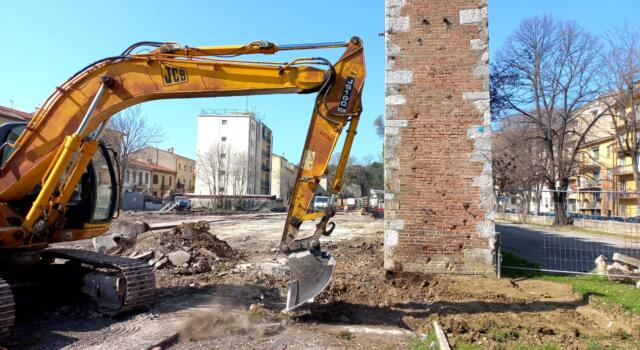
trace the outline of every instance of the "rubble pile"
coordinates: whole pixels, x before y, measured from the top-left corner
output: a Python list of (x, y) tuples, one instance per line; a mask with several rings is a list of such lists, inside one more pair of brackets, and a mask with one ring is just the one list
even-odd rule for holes
[(640, 288), (640, 260), (620, 253), (614, 253), (612, 257), (613, 263), (607, 263), (607, 258), (602, 255), (598, 256), (595, 261), (596, 268), (596, 272), (601, 275), (606, 276), (612, 281), (616, 281), (626, 283), (636, 283)]
[(168, 269), (178, 274), (195, 274), (213, 271), (218, 271), (220, 266), (226, 266), (229, 261), (236, 261), (240, 255), (224, 241), (209, 233), (209, 224), (205, 221), (192, 223), (184, 223), (175, 227), (168, 232), (156, 231), (151, 231), (140, 234), (132, 247), (121, 254), (129, 257), (146, 261), (157, 269)]

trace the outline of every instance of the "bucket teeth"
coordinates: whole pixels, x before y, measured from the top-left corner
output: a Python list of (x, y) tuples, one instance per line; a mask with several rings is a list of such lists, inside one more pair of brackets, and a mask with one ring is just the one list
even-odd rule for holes
[(329, 252), (325, 252), (314, 249), (291, 253), (288, 258), (288, 265), (292, 279), (288, 290), (286, 307), (284, 312), (290, 311), (307, 302), (311, 302), (318, 295), (328, 286), (336, 266), (336, 262)]

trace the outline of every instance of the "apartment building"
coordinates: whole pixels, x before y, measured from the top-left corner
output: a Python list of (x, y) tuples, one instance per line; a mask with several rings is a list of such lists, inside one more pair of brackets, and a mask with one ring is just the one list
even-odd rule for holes
[[(266, 125), (257, 119), (255, 113), (243, 111), (225, 110), (203, 110), (198, 117), (197, 152), (200, 158), (210, 154), (210, 158), (217, 158), (206, 164), (198, 164), (202, 169), (196, 179), (195, 194), (209, 195), (212, 189), (215, 195), (233, 195), (238, 189), (231, 185), (237, 182), (237, 169), (242, 168), (240, 173), (246, 175), (245, 187), (244, 194), (263, 194), (267, 195), (271, 193), (271, 170), (272, 132)], [(204, 168), (216, 168), (204, 172)]]
[[(590, 215), (633, 217), (640, 215), (639, 197), (633, 176), (632, 157), (624, 154), (620, 147), (620, 140), (630, 137), (632, 133), (638, 134), (638, 131), (625, 129), (624, 124), (617, 115), (615, 124), (611, 116), (603, 116), (594, 126), (587, 135), (585, 143), (581, 148), (577, 175), (572, 179), (572, 194), (568, 197), (576, 202), (575, 212)], [(585, 113), (599, 113), (602, 107), (597, 100), (584, 107)], [(629, 113), (632, 109), (626, 105), (624, 113)], [(640, 158), (640, 154), (635, 156)]]
[(290, 162), (283, 156), (275, 154), (272, 154), (271, 159), (271, 190), (270, 194), (283, 199), (286, 204), (288, 202), (293, 191), (296, 177), (299, 167)]
[(175, 153), (173, 147), (165, 150), (154, 147), (147, 147), (139, 152), (135, 157), (138, 161), (159, 166), (160, 178), (164, 175), (169, 179), (166, 172), (170, 171), (175, 174), (171, 184), (168, 185), (171, 190), (175, 192), (192, 193), (195, 191), (195, 160), (189, 158)]

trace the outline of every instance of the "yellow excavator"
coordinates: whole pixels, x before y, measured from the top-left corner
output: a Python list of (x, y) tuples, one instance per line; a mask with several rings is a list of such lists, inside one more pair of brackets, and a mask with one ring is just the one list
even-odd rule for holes
[[(93, 301), (100, 311), (107, 314), (117, 314), (149, 305), (155, 294), (155, 278), (153, 269), (142, 261), (83, 250), (49, 247), (52, 243), (73, 241), (95, 237), (106, 232), (119, 211), (116, 152), (99, 141), (111, 116), (132, 105), (159, 99), (295, 93), (313, 93), (317, 94), (279, 250), (287, 255), (291, 278), (285, 310), (291, 310), (320, 294), (330, 281), (336, 263), (329, 252), (321, 250), (319, 237), (331, 234), (335, 226), (330, 220), (336, 212), (331, 206), (319, 213), (309, 209), (321, 177), (326, 175), (331, 156), (344, 129), (346, 133), (335, 178), (330, 186), (330, 193), (338, 193), (362, 109), (361, 96), (366, 74), (362, 39), (354, 37), (347, 42), (283, 45), (258, 40), (244, 45), (191, 47), (161, 42), (142, 42), (132, 45), (119, 55), (101, 59), (82, 69), (56, 88), (28, 123), (8, 123), (0, 127), (0, 334), (7, 334), (14, 321), (14, 300), (11, 287), (25, 281), (35, 271), (46, 271), (47, 276), (76, 286)], [(254, 61), (242, 59), (248, 55), (272, 54), (282, 51), (345, 48), (344, 54), (334, 63), (320, 57), (303, 57), (288, 62)], [(309, 220), (317, 220), (316, 229), (306, 237), (298, 238), (301, 224)], [(60, 265), (73, 267), (73, 271), (60, 269)]]

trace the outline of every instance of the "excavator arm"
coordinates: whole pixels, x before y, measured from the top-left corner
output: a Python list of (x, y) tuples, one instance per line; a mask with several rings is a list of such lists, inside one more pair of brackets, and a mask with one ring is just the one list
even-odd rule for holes
[[(0, 169), (0, 248), (41, 248), (53, 242), (77, 240), (96, 236), (105, 232), (111, 219), (87, 222), (81, 227), (71, 228), (65, 227), (68, 203), (90, 161), (99, 149), (98, 140), (112, 115), (135, 104), (159, 99), (318, 92), (281, 241), (281, 251), (288, 254), (293, 278), (286, 309), (291, 309), (310, 299), (324, 289), (330, 278), (335, 263), (328, 253), (320, 251), (319, 236), (330, 234), (334, 225), (328, 222), (335, 212), (331, 206), (325, 212), (313, 213), (308, 210), (321, 177), (326, 175), (329, 161), (344, 127), (347, 131), (335, 179), (329, 190), (334, 193), (338, 192), (361, 111), (361, 97), (365, 76), (363, 45), (359, 38), (354, 37), (349, 42), (279, 46), (269, 42), (259, 41), (237, 46), (201, 47), (181, 47), (172, 43), (145, 42), (130, 46), (120, 55), (100, 60), (84, 68), (58, 87), (40, 108), (19, 138), (13, 144), (5, 143), (0, 150), (5, 161)], [(325, 48), (346, 47), (344, 54), (333, 64), (322, 58), (302, 58), (287, 62), (260, 62), (240, 60), (239, 56), (254, 54), (272, 54), (280, 51)], [(297, 239), (301, 223), (320, 218), (314, 233), (305, 239)], [(144, 54), (132, 54), (139, 46), (152, 46), (156, 49)], [(14, 205), (34, 196), (33, 203), (26, 207)]]

